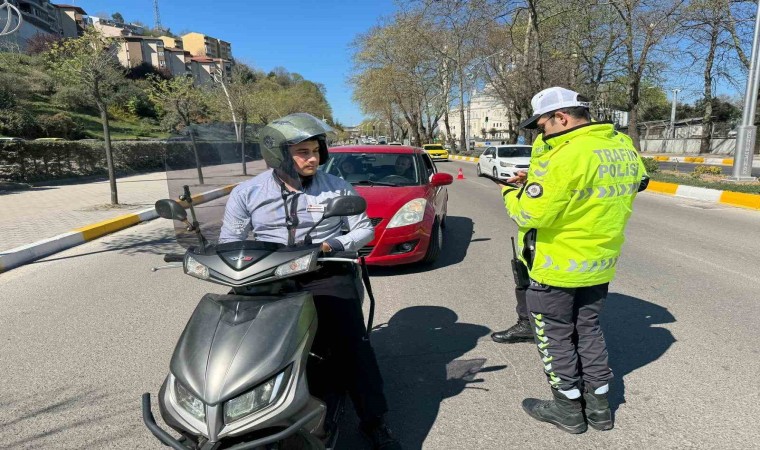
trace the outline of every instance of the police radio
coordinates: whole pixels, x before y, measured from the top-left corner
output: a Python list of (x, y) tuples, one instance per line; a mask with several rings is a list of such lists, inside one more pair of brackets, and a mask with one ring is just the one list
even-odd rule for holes
[(519, 288), (525, 288), (530, 285), (530, 280), (527, 268), (523, 262), (519, 260), (516, 251), (514, 236), (511, 239), (513, 254), (513, 258), (511, 261), (512, 268), (515, 285)]

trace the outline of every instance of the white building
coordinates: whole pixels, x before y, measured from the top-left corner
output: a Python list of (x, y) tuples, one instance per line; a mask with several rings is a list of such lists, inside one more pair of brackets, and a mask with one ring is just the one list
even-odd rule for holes
[[(492, 140), (507, 139), (519, 132), (517, 120), (513, 115), (509, 113), (509, 108), (499, 99), (482, 91), (473, 93), (465, 108), (465, 135), (472, 140)], [(599, 120), (605, 120), (613, 122), (617, 128), (626, 127), (628, 123), (629, 112), (607, 109), (600, 111), (593, 111), (592, 103), (592, 113), (600, 114)], [(449, 110), (449, 122), (451, 133), (455, 140), (459, 140), (460, 132), (460, 108)], [(438, 128), (441, 133), (445, 133), (445, 125), (442, 118), (438, 123)]]
[[(474, 92), (465, 107), (465, 136), (470, 138), (491, 139), (506, 139), (517, 128), (508, 112), (508, 108), (498, 99), (483, 92)], [(455, 140), (459, 139), (461, 132), (460, 109), (456, 108), (449, 111), (449, 123), (452, 136)], [(438, 129), (445, 134), (445, 125), (442, 118), (438, 123)], [(485, 129), (486, 136), (482, 136)]]

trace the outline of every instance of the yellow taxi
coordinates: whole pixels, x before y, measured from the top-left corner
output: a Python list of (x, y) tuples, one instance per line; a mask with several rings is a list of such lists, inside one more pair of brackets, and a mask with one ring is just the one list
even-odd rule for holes
[(424, 151), (434, 160), (444, 160), (444, 161), (448, 160), (449, 154), (447, 150), (440, 144), (424, 144), (423, 147)]

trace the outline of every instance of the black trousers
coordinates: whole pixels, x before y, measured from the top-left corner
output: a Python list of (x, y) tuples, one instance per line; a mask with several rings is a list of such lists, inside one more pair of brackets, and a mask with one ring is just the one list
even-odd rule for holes
[(329, 271), (320, 271), (300, 282), (302, 289), (311, 291), (313, 295), (318, 317), (318, 328), (311, 352), (324, 359), (315, 361), (309, 371), (325, 383), (322, 387), (346, 387), (361, 421), (374, 421), (387, 412), (387, 404), (383, 388), (383, 382), (374, 351), (366, 338), (366, 328), (361, 303), (361, 294), (358, 290), (357, 275), (350, 264), (342, 265), (332, 264)]
[(516, 312), (519, 320), (529, 320), (529, 315), (526, 296), (527, 287), (523, 288), (524, 287), (515, 286), (516, 308)]
[(538, 347), (544, 369), (551, 386), (560, 390), (583, 389), (584, 384), (590, 388), (595, 389), (608, 383), (613, 377), (608, 361), (607, 347), (599, 321), (599, 316), (608, 291), (608, 283), (594, 286), (577, 288), (563, 288), (544, 285), (532, 281), (526, 292), (527, 306), (531, 316), (535, 341)]

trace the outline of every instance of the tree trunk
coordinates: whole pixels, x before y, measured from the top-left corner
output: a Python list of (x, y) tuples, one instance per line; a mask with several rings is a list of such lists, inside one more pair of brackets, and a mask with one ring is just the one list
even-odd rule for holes
[(422, 140), (422, 136), (420, 132), (421, 122), (421, 118), (415, 114), (412, 115), (414, 122), (409, 124), (413, 129), (416, 142), (416, 146), (420, 147), (423, 145)]
[(104, 141), (107, 165), (111, 195), (111, 204), (115, 205), (119, 204), (113, 159), (111, 143), (110, 130), (109, 122), (107, 112), (107, 106), (98, 100), (96, 102), (99, 109), (101, 118), (104, 135)]
[(700, 146), (700, 153), (710, 153), (711, 148), (712, 128), (712, 71), (716, 50), (720, 24), (719, 21), (718, 11), (716, 9), (712, 24), (710, 45), (706, 59), (704, 74), (704, 91), (705, 109), (703, 117), (703, 125)]
[[(445, 139), (451, 149), (455, 148), (455, 142), (452, 136), (450, 128), (449, 116), (448, 111), (448, 107), (447, 107), (444, 113)], [(448, 105), (448, 101), (447, 104)]]
[(629, 99), (628, 104), (629, 113), (628, 134), (630, 136), (637, 151), (640, 151), (640, 138), (638, 130), (638, 122), (639, 92), (639, 80), (634, 72), (628, 87), (628, 95)]
[(459, 152), (467, 150), (467, 144), (466, 140), (467, 139), (466, 132), (465, 118), (464, 91), (464, 76), (463, 71), (460, 66), (459, 74), (460, 94), (460, 139), (459, 137), (460, 145)]
[(190, 124), (187, 125), (191, 139), (191, 143), (194, 154), (195, 157), (199, 184), (202, 185), (204, 184), (204, 180), (202, 170), (202, 166), (195, 138), (195, 134), (194, 130)]
[(245, 153), (246, 126), (247, 119), (241, 117), (240, 145), (241, 156), (242, 168), (242, 173), (244, 176), (247, 175), (247, 169)]

